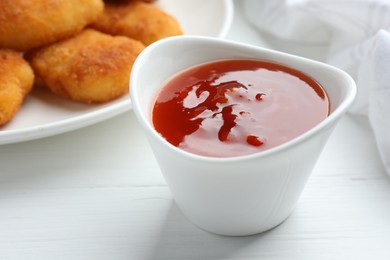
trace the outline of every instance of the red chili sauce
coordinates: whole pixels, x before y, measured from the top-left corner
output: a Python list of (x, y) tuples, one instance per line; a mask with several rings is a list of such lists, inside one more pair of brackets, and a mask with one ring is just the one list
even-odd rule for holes
[(153, 127), (170, 143), (186, 151), (204, 156), (219, 157), (231, 157), (245, 155), (265, 150), (286, 142), (300, 135), (316, 125), (327, 117), (329, 113), (329, 101), (324, 89), (312, 78), (297, 70), (281, 65), (265, 61), (251, 60), (222, 60), (193, 67), (179, 73), (166, 82), (158, 94), (152, 112)]

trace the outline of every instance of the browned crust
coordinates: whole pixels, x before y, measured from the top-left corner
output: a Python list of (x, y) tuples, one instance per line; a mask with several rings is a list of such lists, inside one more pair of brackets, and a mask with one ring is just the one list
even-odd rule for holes
[(100, 31), (113, 35), (123, 35), (140, 41), (147, 45), (164, 38), (183, 34), (182, 30), (177, 20), (171, 15), (152, 4), (150, 4), (140, 1), (131, 1), (129, 2), (111, 3), (106, 3), (104, 11), (99, 17), (99, 18), (90, 26)]
[(24, 51), (54, 42), (80, 32), (83, 28), (94, 21), (103, 10), (104, 5), (102, 0), (9, 0), (0, 0), (0, 47), (15, 49), (20, 51)]
[(34, 79), (34, 75), (30, 66), (21, 56), (18, 52), (8, 49), (0, 49), (0, 126), (9, 122), (19, 110), (25, 97), (30, 91), (32, 87)]
[(40, 80), (45, 85), (54, 93), (69, 99), (86, 103), (98, 103), (112, 100), (128, 92), (128, 84), (131, 70), (133, 63), (138, 55), (144, 48), (143, 44), (135, 40), (119, 36), (115, 37), (101, 33), (91, 29), (87, 29), (78, 35), (43, 48), (34, 51), (28, 55), (35, 73)]

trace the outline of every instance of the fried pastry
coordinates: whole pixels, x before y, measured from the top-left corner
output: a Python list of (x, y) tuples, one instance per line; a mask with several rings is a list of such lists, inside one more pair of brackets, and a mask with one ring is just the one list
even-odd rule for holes
[(27, 56), (33, 68), (37, 78), (36, 83), (42, 84), (56, 94), (72, 100), (87, 103), (99, 103), (112, 100), (128, 92), (130, 72), (134, 61), (140, 52), (144, 49), (144, 45), (140, 42), (123, 36), (112, 36), (90, 29), (86, 29), (78, 35), (58, 42), (49, 46), (43, 47), (28, 53)]
[(30, 91), (33, 85), (34, 77), (33, 71), (29, 64), (22, 57), (18, 52), (8, 49), (0, 49), (0, 126), (4, 125), (10, 121), (19, 110), (26, 96)]
[(43, 45), (48, 44), (73, 35), (81, 31), (84, 27), (92, 22), (102, 13), (104, 5), (102, 0), (9, 0), (0, 0), (0, 48), (10, 48), (22, 51), (26, 51)]
[(91, 26), (91, 27), (103, 32), (113, 35), (121, 35), (136, 39), (148, 45), (160, 39), (168, 37), (182, 34), (182, 30), (178, 22), (175, 18), (156, 6), (142, 1), (119, 1), (117, 2), (106, 2), (104, 11), (96, 21)]

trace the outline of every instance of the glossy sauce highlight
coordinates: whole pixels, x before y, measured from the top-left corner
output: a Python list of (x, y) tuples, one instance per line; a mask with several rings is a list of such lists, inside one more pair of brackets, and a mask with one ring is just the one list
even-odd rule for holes
[(249, 154), (265, 150), (289, 141), (310, 129), (328, 116), (329, 112), (329, 101), (324, 89), (313, 79), (301, 72), (285, 66), (265, 61), (251, 60), (223, 60), (200, 65), (188, 69), (177, 74), (164, 84), (157, 96), (152, 112), (152, 119), (155, 129), (170, 143), (186, 151), (205, 156), (220, 157), (231, 157)]

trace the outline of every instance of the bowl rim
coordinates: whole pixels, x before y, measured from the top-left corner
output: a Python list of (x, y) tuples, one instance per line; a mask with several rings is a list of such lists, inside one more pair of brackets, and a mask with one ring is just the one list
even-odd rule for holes
[[(357, 92), (356, 85), (351, 76), (344, 71), (338, 68), (325, 63), (299, 56), (271, 49), (235, 41), (205, 36), (190, 36), (185, 35), (181, 36), (175, 36), (160, 40), (146, 47), (137, 58), (133, 65), (130, 78), (130, 96), (133, 107), (133, 111), (144, 129), (145, 129), (156, 139), (173, 152), (189, 159), (212, 163), (235, 162), (246, 161), (269, 156), (291, 148), (322, 131), (322, 129), (338, 120), (347, 110), (354, 100)], [(329, 71), (337, 74), (344, 78), (348, 84), (345, 93), (345, 98), (341, 101), (337, 108), (332, 111), (328, 117), (310, 129), (296, 137), (284, 143), (269, 149), (255, 153), (238, 156), (226, 157), (217, 157), (205, 156), (185, 151), (171, 144), (162, 137), (153, 127), (149, 119), (144, 113), (140, 111), (140, 103), (137, 97), (138, 93), (137, 85), (138, 77), (138, 72), (143, 65), (141, 64), (143, 59), (147, 58), (150, 53), (161, 46), (168, 44), (178, 44), (178, 40), (182, 44), (197, 41), (201, 44), (206, 44), (210, 43), (237, 48), (248, 48), (254, 51), (259, 51), (266, 52), (272, 55), (283, 56), (290, 59), (297, 59), (303, 62), (307, 62), (325, 67)]]

